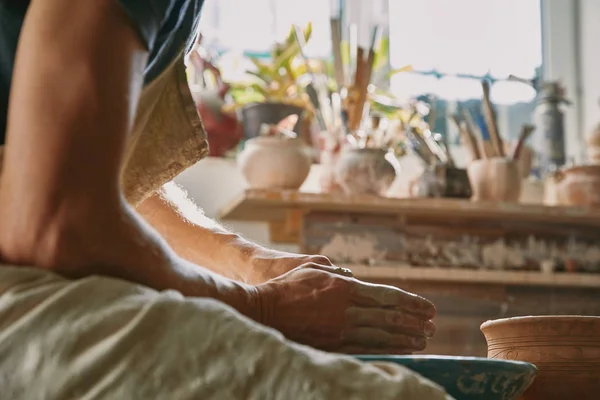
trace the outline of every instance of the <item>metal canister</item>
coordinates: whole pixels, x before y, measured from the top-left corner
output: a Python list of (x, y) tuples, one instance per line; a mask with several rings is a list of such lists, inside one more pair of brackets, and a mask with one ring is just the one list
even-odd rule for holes
[(534, 122), (536, 129), (534, 136), (534, 146), (539, 158), (539, 168), (544, 175), (565, 165), (566, 161), (565, 136), (564, 115), (560, 107), (563, 104), (569, 104), (569, 101), (564, 98), (564, 91), (561, 85), (557, 82), (545, 82), (540, 85), (538, 93), (537, 107), (534, 112)]

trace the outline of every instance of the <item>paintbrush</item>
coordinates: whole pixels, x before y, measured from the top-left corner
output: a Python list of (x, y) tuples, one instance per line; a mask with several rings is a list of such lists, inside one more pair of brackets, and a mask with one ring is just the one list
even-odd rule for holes
[(512, 157), (513, 160), (518, 160), (522, 151), (522, 150), (525, 145), (525, 143), (531, 135), (535, 129), (534, 125), (526, 124), (522, 126), (522, 129), (516, 145), (513, 152)]
[(350, 24), (349, 29), (349, 52), (350, 56), (349, 61), (349, 67), (348, 80), (349, 78), (348, 86), (350, 86), (352, 82), (352, 79), (355, 79), (355, 75), (356, 73), (355, 68), (357, 64), (358, 39), (358, 28), (356, 24)]
[(483, 105), (484, 115), (486, 123), (494, 151), (496, 157), (503, 157), (505, 156), (503, 143), (498, 131), (498, 129), (496, 117), (490, 97), (490, 85), (488, 81), (484, 79), (481, 83), (483, 91)]
[(315, 114), (319, 128), (323, 131), (329, 129), (322, 114), (320, 101), (318, 92), (314, 86), (314, 76), (311, 70), (308, 59), (305, 53), (306, 42), (302, 30), (298, 25), (294, 25), (293, 27), (297, 43), (299, 47), (301, 57), (305, 63), (306, 71), (311, 77), (311, 81), (306, 85), (305, 89), (315, 110)]
[(348, 102), (349, 116), (349, 129), (352, 131), (359, 129), (362, 116), (362, 110), (359, 106), (360, 96), (361, 98), (360, 91), (362, 87), (362, 83), (365, 76), (365, 69), (366, 65), (363, 58), (364, 54), (364, 49), (359, 47), (356, 52), (356, 64), (354, 76), (354, 81), (347, 98)]
[(452, 115), (452, 119), (459, 131), (461, 142), (467, 149), (470, 153), (472, 159), (479, 159), (480, 157), (475, 137), (471, 133), (468, 128), (468, 125), (466, 121), (460, 121), (459, 116), (457, 115)]
[(431, 101), (428, 119), (428, 123), (429, 127), (432, 132), (435, 132), (436, 122), (436, 108), (437, 104), (435, 96), (430, 96), (430, 101)]
[(406, 134), (408, 141), (412, 148), (419, 157), (426, 162), (427, 165), (433, 165), (437, 157), (435, 155), (424, 140), (422, 136), (417, 132), (415, 128), (408, 125)]
[(338, 90), (346, 84), (346, 81), (342, 56), (341, 49), (342, 44), (341, 35), (341, 26), (339, 18), (332, 18), (330, 21), (331, 32), (332, 48), (333, 57), (334, 61), (334, 65), (335, 77), (338, 88)]
[(486, 142), (481, 131), (478, 125), (476, 124), (470, 111), (463, 108), (461, 108), (461, 112), (466, 126), (466, 130), (470, 137), (474, 138), (475, 144), (475, 151), (479, 158), (486, 158), (491, 157), (491, 153), (489, 151), (490, 148), (489, 143)]
[[(366, 113), (368, 117), (368, 110), (365, 110), (365, 104), (367, 100), (369, 85), (371, 81), (374, 65), (376, 52), (380, 48), (383, 32), (382, 27), (376, 25), (373, 30), (369, 49), (366, 62), (360, 57), (364, 51), (361, 52), (361, 48), (358, 49), (357, 66), (357, 75), (359, 79), (355, 79), (355, 90), (358, 92), (355, 107), (356, 111), (353, 116), (352, 125), (356, 126), (360, 125), (360, 121), (365, 117)], [(358, 76), (359, 72), (359, 61), (361, 62), (360, 69), (360, 76)]]

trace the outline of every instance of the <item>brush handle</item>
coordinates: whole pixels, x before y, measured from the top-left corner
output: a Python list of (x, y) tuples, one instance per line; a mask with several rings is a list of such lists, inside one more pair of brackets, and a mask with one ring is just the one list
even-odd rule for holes
[(525, 144), (525, 143), (531, 135), (534, 130), (535, 130), (535, 126), (526, 124), (527, 125), (523, 125), (519, 138), (513, 152), (512, 159), (514, 160), (518, 160)]
[(483, 80), (481, 83), (483, 91), (483, 99), (484, 115), (486, 123), (495, 154), (496, 156), (501, 157), (505, 156), (503, 143), (498, 131), (496, 117), (490, 97), (490, 86), (488, 80)]
[(346, 81), (344, 71), (341, 49), (341, 26), (339, 18), (334, 18), (330, 20), (332, 48), (334, 63), (335, 78), (337, 83), (338, 89), (344, 86)]
[(470, 152), (473, 160), (482, 158), (475, 138), (470, 132), (467, 125), (466, 121), (462, 121), (459, 125), (460, 126), (461, 138), (463, 138), (463, 141)]

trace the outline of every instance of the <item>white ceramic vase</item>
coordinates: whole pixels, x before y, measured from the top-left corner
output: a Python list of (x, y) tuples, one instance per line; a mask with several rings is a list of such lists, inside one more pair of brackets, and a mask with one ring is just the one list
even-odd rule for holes
[(238, 156), (237, 163), (250, 188), (257, 189), (299, 189), (309, 174), (312, 162), (309, 148), (300, 140), (275, 137), (260, 136), (246, 141), (244, 149)]

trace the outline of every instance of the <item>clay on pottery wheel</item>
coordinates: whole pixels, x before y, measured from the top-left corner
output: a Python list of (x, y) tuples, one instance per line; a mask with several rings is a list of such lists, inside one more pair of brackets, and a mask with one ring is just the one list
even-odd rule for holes
[(600, 207), (600, 165), (591, 165), (585, 165), (577, 166), (561, 170), (555, 175), (556, 187), (557, 203), (561, 205), (592, 207)]
[(396, 168), (390, 162), (386, 156), (388, 152), (382, 149), (373, 148), (355, 149), (345, 149), (340, 156), (335, 172), (336, 181), (342, 189), (346, 195), (385, 195), (396, 177)]
[(530, 363), (469, 357), (433, 356), (396, 356), (365, 355), (356, 357), (360, 360), (371, 362), (382, 362), (395, 363), (406, 367), (441, 386), (452, 396), (458, 400), (510, 400), (517, 399), (533, 381), (537, 371), (536, 367)]
[(600, 398), (600, 317), (574, 316), (529, 316), (489, 321), (480, 326), (488, 344), (488, 358), (525, 361), (535, 364), (538, 369), (538, 377), (521, 398), (527, 400), (593, 400)]
[(243, 151), (238, 156), (238, 165), (249, 186), (254, 189), (299, 189), (309, 174), (312, 163), (312, 159), (310, 155), (310, 149), (301, 140), (262, 136), (248, 140)]
[(468, 165), (467, 170), (473, 194), (472, 199), (474, 201), (511, 202), (518, 202), (521, 191), (521, 178), (518, 164), (512, 160), (507, 158), (476, 159)]

